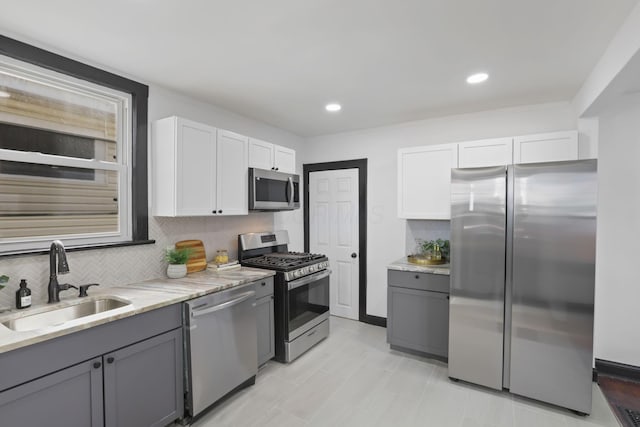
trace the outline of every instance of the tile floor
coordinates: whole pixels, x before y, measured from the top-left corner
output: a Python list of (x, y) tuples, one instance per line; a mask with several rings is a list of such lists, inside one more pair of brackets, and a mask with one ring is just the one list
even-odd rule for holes
[(221, 404), (195, 423), (194, 427), (267, 426), (291, 427), (298, 426), (479, 426), (490, 427), (533, 426), (538, 427), (619, 426), (598, 386), (594, 384), (593, 411), (589, 417), (580, 417), (567, 410), (461, 383), (448, 381), (446, 364), (390, 350), (386, 340), (386, 329), (344, 319), (331, 317), (331, 336), (288, 366), (271, 361), (260, 369), (255, 385), (238, 393)]

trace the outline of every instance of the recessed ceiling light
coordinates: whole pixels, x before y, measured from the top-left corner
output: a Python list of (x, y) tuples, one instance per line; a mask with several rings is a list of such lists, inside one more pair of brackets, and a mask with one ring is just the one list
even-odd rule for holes
[(341, 105), (337, 103), (330, 103), (325, 106), (326, 111), (331, 112), (337, 112), (341, 110)]
[(0, 90), (0, 98), (10, 98), (11, 94), (5, 91), (1, 90)]
[(475, 73), (477, 74), (470, 75), (466, 80), (468, 84), (477, 84), (483, 82), (487, 80), (489, 76), (487, 73)]

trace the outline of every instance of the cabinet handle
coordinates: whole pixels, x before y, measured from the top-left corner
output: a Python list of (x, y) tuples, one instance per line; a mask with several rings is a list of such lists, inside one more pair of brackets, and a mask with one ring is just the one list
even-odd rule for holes
[(449, 300), (450, 298), (449, 294), (448, 296), (447, 294), (446, 299)]
[(97, 369), (101, 367), (101, 363), (99, 362), (94, 362), (93, 365), (94, 368)]
[(272, 167), (271, 170), (275, 170), (275, 167)]
[(222, 213), (223, 211), (222, 210), (218, 210), (218, 213)]
[(212, 213), (215, 214), (218, 212), (215, 210), (213, 210)]
[(114, 357), (108, 357), (107, 359), (107, 363), (112, 364), (114, 361), (115, 360)]
[(275, 170), (278, 171), (279, 169), (280, 168), (276, 167)]
[(261, 285), (262, 286), (266, 286), (266, 282), (262, 282)]
[(415, 279), (419, 279), (420, 277), (420, 276), (416, 274), (415, 277)]

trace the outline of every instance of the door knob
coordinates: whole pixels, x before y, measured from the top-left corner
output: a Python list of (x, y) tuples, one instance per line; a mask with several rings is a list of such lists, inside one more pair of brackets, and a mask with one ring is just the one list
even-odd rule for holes
[(357, 255), (354, 251), (351, 255), (351, 258), (356, 258), (357, 256)]

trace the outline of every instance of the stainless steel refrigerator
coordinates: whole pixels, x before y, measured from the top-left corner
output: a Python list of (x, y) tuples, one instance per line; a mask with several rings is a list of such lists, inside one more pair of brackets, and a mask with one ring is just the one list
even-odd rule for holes
[(595, 160), (573, 161), (452, 170), (451, 219), (451, 277), (448, 369), (450, 377), (496, 389), (508, 389), (513, 393), (571, 409), (586, 414), (591, 413), (592, 391), (593, 324), (595, 270), (597, 165)]

